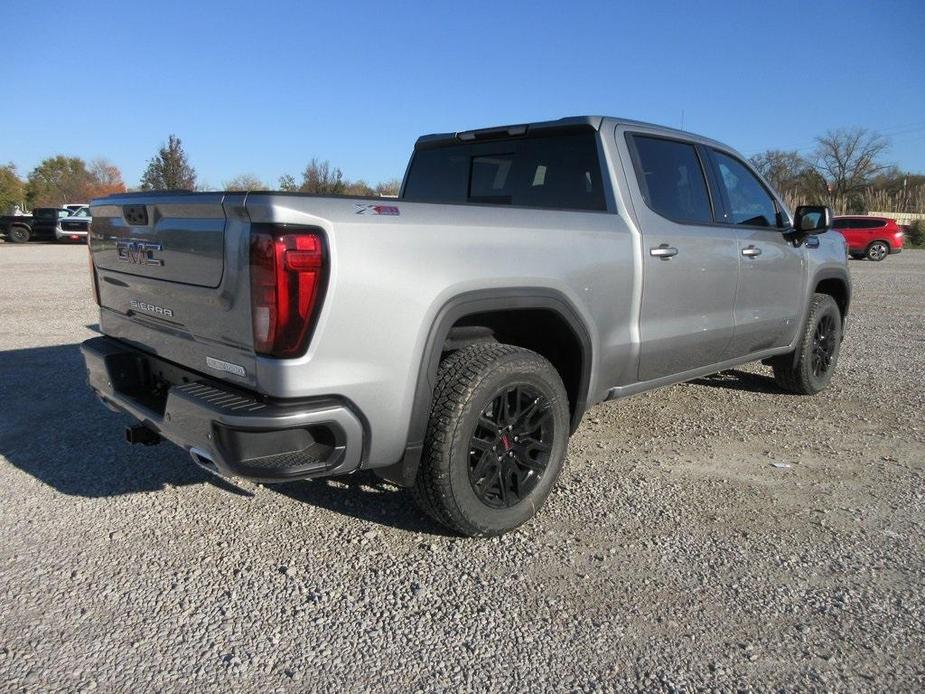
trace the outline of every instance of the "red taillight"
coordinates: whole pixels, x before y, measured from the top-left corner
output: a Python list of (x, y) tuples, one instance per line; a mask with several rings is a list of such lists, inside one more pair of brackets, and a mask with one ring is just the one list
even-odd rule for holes
[(324, 287), (326, 269), (324, 240), (320, 233), (307, 231), (300, 232), (287, 228), (256, 227), (251, 231), (250, 252), (250, 278), (253, 334), (255, 352), (278, 357), (294, 357), (304, 353)]

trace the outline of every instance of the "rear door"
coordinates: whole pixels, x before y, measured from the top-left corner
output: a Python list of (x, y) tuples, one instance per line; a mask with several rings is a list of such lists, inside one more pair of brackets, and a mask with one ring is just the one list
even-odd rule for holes
[(642, 237), (644, 257), (640, 328), (639, 380), (644, 381), (675, 374), (722, 361), (733, 337), (735, 297), (739, 262), (736, 232), (728, 226), (716, 223), (706, 169), (698, 147), (691, 142), (638, 132), (630, 132), (625, 135), (637, 185), (630, 188)]
[(789, 227), (789, 220), (771, 193), (743, 161), (727, 152), (711, 149), (709, 155), (723, 204), (723, 220), (736, 229), (740, 262), (739, 281), (735, 305), (735, 335), (729, 351), (731, 357), (745, 356), (762, 350), (789, 344), (796, 330), (803, 306), (805, 273), (804, 269), (806, 248), (804, 244), (796, 245), (785, 237), (783, 232)]
[(873, 241), (881, 240), (889, 242), (885, 228), (887, 223), (885, 219), (869, 218), (863, 220), (859, 220), (859, 224), (863, 226), (863, 243), (862, 248), (865, 250)]

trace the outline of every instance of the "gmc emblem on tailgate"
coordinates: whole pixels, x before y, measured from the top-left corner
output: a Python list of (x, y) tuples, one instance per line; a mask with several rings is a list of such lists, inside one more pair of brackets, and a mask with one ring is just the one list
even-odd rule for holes
[(116, 247), (118, 260), (124, 262), (134, 264), (160, 266), (164, 264), (162, 259), (157, 258), (155, 254), (163, 249), (161, 244), (132, 240), (122, 240), (117, 242)]

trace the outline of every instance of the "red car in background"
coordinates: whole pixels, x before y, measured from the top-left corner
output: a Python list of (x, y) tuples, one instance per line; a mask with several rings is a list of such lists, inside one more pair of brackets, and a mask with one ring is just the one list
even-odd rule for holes
[(903, 231), (894, 219), (882, 217), (858, 216), (836, 216), (833, 220), (832, 228), (838, 231), (845, 237), (851, 257), (858, 259), (866, 257), (873, 261), (881, 261), (889, 254), (898, 253), (902, 250), (904, 239)]

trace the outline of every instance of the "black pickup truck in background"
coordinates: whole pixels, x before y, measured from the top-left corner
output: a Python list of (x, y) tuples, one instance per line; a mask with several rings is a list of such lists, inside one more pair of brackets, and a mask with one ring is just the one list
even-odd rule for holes
[(25, 242), (30, 240), (32, 236), (31, 230), (34, 222), (34, 216), (30, 214), (28, 215), (12, 215), (0, 216), (0, 237), (15, 242)]
[(89, 229), (90, 219), (88, 208), (84, 207), (73, 213), (63, 208), (36, 208), (31, 215), (13, 215), (0, 217), (0, 236), (16, 243), (23, 243), (31, 241), (53, 241), (57, 240), (86, 241)]

